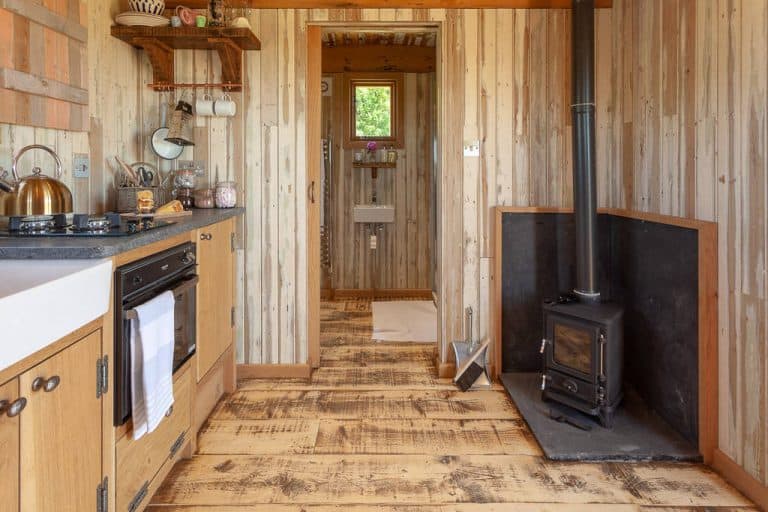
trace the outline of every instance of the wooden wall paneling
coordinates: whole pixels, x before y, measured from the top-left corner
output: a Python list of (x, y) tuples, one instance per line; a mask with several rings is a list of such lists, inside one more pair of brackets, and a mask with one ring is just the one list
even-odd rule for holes
[(532, 44), (532, 37), (530, 31), (531, 13), (514, 11), (514, 25), (509, 33), (513, 35), (514, 55), (512, 81), (512, 92), (513, 98), (511, 115), (515, 122), (515, 130), (513, 135), (512, 156), (515, 162), (512, 181), (510, 205), (530, 205), (530, 176), (531, 130), (530, 121), (533, 111), (530, 101), (531, 73), (530, 49)]
[(695, 23), (695, 43), (696, 47), (695, 58), (695, 120), (696, 124), (695, 145), (695, 154), (696, 164), (695, 175), (685, 175), (686, 166), (681, 166), (680, 173), (691, 181), (685, 182), (685, 187), (693, 192), (686, 198), (693, 204), (685, 204), (683, 212), (701, 219), (711, 220), (715, 218), (715, 187), (717, 183), (715, 163), (716, 146), (712, 143), (716, 138), (717, 82), (715, 78), (717, 71), (717, 58), (718, 32), (709, 28), (717, 25), (717, 6), (715, 2), (698, 3), (694, 8), (696, 12), (689, 12), (687, 18)]
[[(261, 59), (264, 51), (244, 53), (244, 73), (247, 79), (243, 92), (244, 128), (245, 132), (243, 166), (245, 176), (243, 182), (244, 204), (248, 206), (244, 217), (245, 231), (243, 242), (245, 247), (244, 276), (245, 280), (244, 315), (245, 330), (244, 334), (243, 361), (258, 364), (263, 363), (263, 348), (265, 341), (262, 328), (263, 308), (267, 289), (263, 280), (263, 229), (262, 216), (266, 206), (263, 200), (264, 178), (263, 127), (262, 114)], [(261, 10), (253, 10), (249, 16), (251, 27), (261, 36)]]
[[(479, 314), (479, 255), (480, 248), (478, 242), (478, 202), (480, 178), (480, 157), (463, 156), (463, 178), (459, 196), (462, 202), (463, 246), (462, 306), (472, 308), (475, 313)], [(464, 85), (468, 91), (476, 91), (478, 86), (478, 23), (479, 19), (477, 11), (467, 11), (463, 13), (463, 32), (460, 36), (463, 40), (465, 58), (464, 75)], [(462, 145), (479, 140), (478, 120), (479, 108), (477, 95), (465, 95), (463, 122)], [(467, 332), (475, 340), (479, 331), (479, 322), (475, 321), (471, 333)], [(467, 327), (462, 325), (463, 332)]]
[(718, 260), (725, 263), (719, 273), (719, 296), (720, 364), (719, 371), (720, 381), (719, 414), (720, 418), (719, 447), (735, 461), (740, 462), (738, 444), (741, 419), (737, 413), (741, 388), (737, 385), (740, 361), (740, 326), (734, 313), (738, 310), (739, 298), (738, 292), (740, 277), (738, 270), (739, 247), (735, 242), (738, 238), (741, 224), (737, 214), (737, 192), (740, 185), (736, 178), (741, 170), (736, 166), (740, 155), (737, 145), (740, 135), (740, 116), (738, 110), (739, 86), (741, 17), (740, 11), (731, 0), (720, 0), (718, 6), (718, 53), (717, 84), (718, 90), (728, 90), (727, 94), (718, 94), (717, 164), (718, 170)]
[(431, 122), (432, 87), (434, 78), (432, 74), (405, 74), (403, 83), (404, 105), (405, 147), (398, 150), (399, 158), (396, 168), (379, 170), (377, 182), (378, 203), (395, 205), (395, 222), (384, 226), (377, 234), (377, 250), (370, 250), (369, 227), (352, 221), (352, 210), (355, 204), (371, 203), (372, 183), (370, 168), (351, 168), (354, 150), (341, 148), (342, 96), (338, 86), (343, 82), (343, 74), (330, 74), (335, 85), (332, 96), (325, 97), (323, 126), (330, 127), (335, 144), (332, 183), (332, 277), (333, 289), (427, 289), (431, 287), (433, 273), (430, 262), (432, 251), (430, 226), (431, 208), (430, 190), (432, 169), (431, 144), (433, 133)]
[(271, 340), (262, 347), (262, 363), (276, 363), (281, 362), (279, 350), (279, 308), (278, 237), (280, 226), (278, 203), (278, 189), (279, 185), (278, 172), (278, 105), (279, 101), (278, 84), (278, 41), (277, 10), (266, 10), (261, 13), (262, 44), (261, 57), (261, 96), (263, 163), (263, 185), (262, 200), (264, 204), (262, 211), (263, 251), (262, 288), (263, 286), (262, 340)]
[(742, 193), (741, 202), (743, 225), (741, 242), (743, 250), (742, 312), (741, 317), (744, 340), (743, 386), (745, 390), (741, 403), (744, 422), (742, 451), (745, 469), (760, 481), (768, 482), (767, 462), (768, 452), (766, 433), (766, 419), (768, 399), (766, 336), (766, 183), (768, 172), (768, 146), (766, 120), (768, 80), (768, 54), (765, 49), (768, 42), (768, 6), (759, 2), (744, 2), (742, 14), (742, 96), (741, 143)]
[(448, 343), (463, 336), (464, 308), (462, 302), (463, 279), (457, 275), (457, 269), (462, 268), (462, 244), (457, 242), (462, 239), (463, 223), (461, 218), (462, 204), (454, 199), (462, 197), (463, 175), (463, 140), (464, 110), (456, 107), (462, 104), (460, 98), (465, 98), (464, 72), (466, 64), (464, 50), (464, 20), (461, 12), (445, 10), (444, 17), (440, 60), (443, 64), (441, 71), (441, 111), (443, 116), (439, 124), (441, 128), (440, 153), (440, 181), (438, 201), (441, 206), (442, 217), (438, 228), (439, 238), (439, 273), (438, 292), (440, 304), (438, 317), (441, 321), (439, 332), (440, 353), (445, 363), (453, 358), (448, 349)]
[[(296, 307), (295, 314), (294, 356), (293, 363), (307, 363), (309, 343), (317, 339), (317, 356), (319, 356), (319, 305), (317, 301), (319, 294), (319, 269), (313, 264), (311, 276), (308, 262), (318, 263), (319, 254), (319, 203), (310, 204), (308, 190), (314, 180), (314, 197), (319, 199), (319, 175), (316, 171), (320, 159), (318, 148), (320, 137), (316, 137), (312, 142), (312, 149), (309, 153), (306, 127), (309, 119), (307, 82), (308, 62), (307, 27), (308, 14), (306, 10), (296, 10), (292, 31), (295, 35), (295, 117), (295, 157), (296, 223), (294, 232), (296, 257), (295, 294)], [(308, 327), (310, 319), (315, 328), (312, 341), (308, 337)], [(307, 166), (309, 154), (314, 158), (312, 169)], [(307, 253), (311, 248), (314, 256), (310, 261)], [(310, 298), (314, 302), (310, 311)], [(312, 94), (317, 95), (317, 88)]]
[[(480, 240), (480, 248), (481, 257), (492, 257), (493, 211), (490, 205), (496, 204), (497, 165), (496, 124), (496, 111), (498, 99), (497, 90), (497, 69), (496, 65), (497, 51), (497, 27), (498, 11), (490, 11), (482, 10), (480, 14), (478, 42), (480, 67), (479, 88), (478, 137), (481, 143), (480, 148), (480, 165), (481, 187), (479, 209), (482, 226)], [(510, 50), (506, 47), (504, 53)]]
[(320, 252), (320, 199), (322, 195), (321, 176), (322, 149), (319, 145), (319, 139), (322, 139), (322, 127), (321, 58), (321, 27), (315, 25), (307, 27), (306, 35), (306, 78), (305, 91), (307, 108), (306, 121), (306, 157), (308, 164), (308, 178), (315, 200), (307, 204), (307, 258), (303, 261), (307, 274), (307, 291), (303, 299), (306, 304), (308, 320), (306, 324), (308, 344), (307, 361), (311, 367), (318, 367), (320, 363), (320, 305), (321, 269), (316, 265)]
[[(596, 141), (597, 181), (604, 186), (598, 187), (598, 206), (612, 204), (615, 184), (614, 174), (619, 167), (614, 164), (616, 115), (616, 89), (614, 85), (617, 79), (615, 68), (615, 51), (612, 33), (615, 28), (616, 12), (612, 9), (596, 12), (595, 27), (596, 40), (604, 42), (595, 46), (595, 61), (596, 79), (595, 83), (596, 105)], [(570, 130), (565, 137), (566, 147), (564, 154), (567, 159), (566, 169), (571, 168), (572, 148)], [(565, 117), (568, 121), (568, 126), (572, 128), (570, 101), (570, 94), (565, 91)], [(572, 186), (562, 194), (572, 196)], [(570, 59), (565, 77), (570, 77)], [(565, 179), (572, 182), (572, 173)], [(565, 24), (570, 28), (570, 16)], [(567, 204), (573, 204), (570, 199)]]
[[(413, 247), (418, 238), (416, 221), (417, 216), (416, 207), (410, 198), (415, 197), (418, 193), (415, 182), (409, 179), (417, 174), (421, 163), (419, 156), (420, 132), (409, 132), (409, 127), (414, 126), (417, 121), (417, 101), (414, 101), (417, 93), (417, 76), (407, 73), (404, 78), (404, 128), (407, 132), (404, 136), (404, 148), (398, 151), (398, 161), (397, 168), (390, 172), (394, 178), (395, 224), (386, 227), (393, 232), (391, 246), (394, 250), (388, 257), (392, 257), (392, 273), (391, 288), (408, 288), (410, 283), (415, 283), (418, 278), (416, 275), (418, 271), (415, 267), (416, 251)], [(406, 251), (398, 257), (397, 249)]]
[(296, 167), (295, 154), (296, 132), (295, 107), (295, 45), (296, 41), (293, 32), (295, 25), (295, 10), (280, 10), (278, 14), (278, 37), (281, 50), (278, 59), (279, 101), (278, 105), (279, 155), (278, 176), (279, 188), (278, 192), (279, 224), (278, 243), (279, 301), (279, 327), (280, 361), (295, 363), (295, 356), (296, 270), (296, 193)]

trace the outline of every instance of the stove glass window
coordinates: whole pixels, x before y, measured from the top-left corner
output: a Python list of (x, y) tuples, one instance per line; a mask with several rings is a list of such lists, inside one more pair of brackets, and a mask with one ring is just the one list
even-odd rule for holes
[(591, 345), (593, 336), (591, 331), (578, 328), (562, 324), (555, 324), (554, 334), (554, 358), (555, 362), (561, 365), (578, 371), (588, 375), (591, 374)]

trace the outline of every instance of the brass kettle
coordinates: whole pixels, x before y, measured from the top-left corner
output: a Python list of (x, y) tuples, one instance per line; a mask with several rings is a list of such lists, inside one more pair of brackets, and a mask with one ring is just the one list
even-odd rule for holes
[[(0, 178), (0, 188), (4, 193), (0, 193), (0, 215), (11, 216), (31, 216), (70, 213), (74, 210), (71, 192), (66, 185), (59, 180), (62, 175), (62, 164), (57, 154), (49, 147), (42, 145), (30, 145), (21, 149), (14, 158), (12, 164), (12, 172), (13, 182), (10, 183)], [(33, 168), (32, 174), (20, 178), (17, 172), (17, 164), (22, 154), (34, 149), (38, 149), (48, 152), (56, 162), (56, 178), (46, 176), (39, 167)]]

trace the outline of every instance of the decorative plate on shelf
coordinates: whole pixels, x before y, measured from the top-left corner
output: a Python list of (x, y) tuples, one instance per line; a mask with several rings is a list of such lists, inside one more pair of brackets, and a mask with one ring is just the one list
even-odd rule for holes
[(168, 26), (170, 22), (168, 18), (158, 15), (135, 12), (130, 11), (120, 14), (116, 16), (115, 20), (117, 24), (127, 26), (142, 26), (155, 27)]

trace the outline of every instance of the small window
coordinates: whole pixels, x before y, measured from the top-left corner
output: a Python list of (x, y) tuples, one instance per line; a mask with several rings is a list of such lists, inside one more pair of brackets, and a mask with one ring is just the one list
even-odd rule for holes
[(401, 99), (402, 75), (376, 77), (372, 76), (347, 75), (346, 86), (345, 109), (347, 116), (346, 147), (362, 148), (370, 141), (380, 142), (385, 146), (402, 147), (401, 135), (402, 131), (401, 123), (402, 115)]

